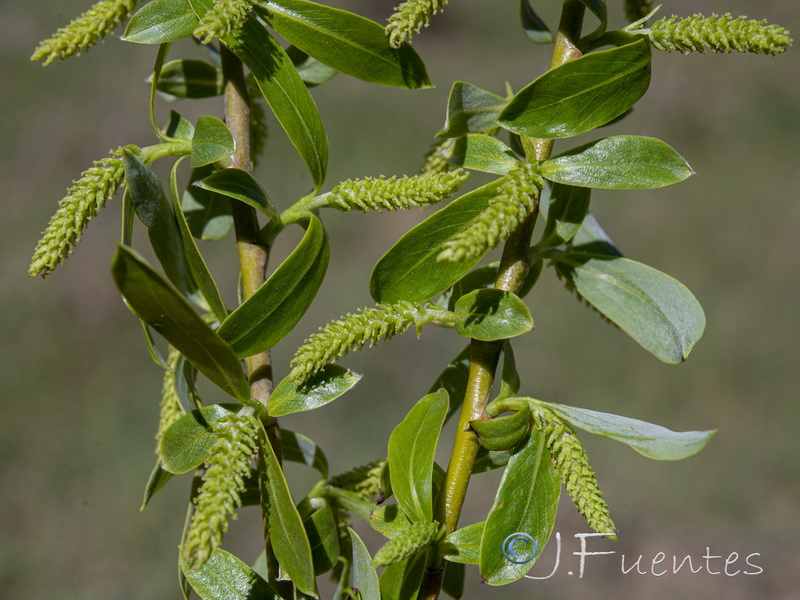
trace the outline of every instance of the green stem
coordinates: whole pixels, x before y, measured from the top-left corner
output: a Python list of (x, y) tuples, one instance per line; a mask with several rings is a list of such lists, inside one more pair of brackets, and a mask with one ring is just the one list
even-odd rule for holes
[[(453, 449), (443, 488), (439, 494), (434, 518), (446, 525), (446, 535), (456, 530), (479, 446), (478, 438), (469, 430), (469, 421), (480, 417), (489, 398), (502, 346), (502, 342), (487, 342), (471, 340), (471, 362), (465, 397), (456, 431)], [(522, 224), (506, 242), (495, 285), (496, 288), (515, 293), (520, 291), (530, 269), (529, 251), (531, 238), (539, 211), (535, 208)], [(585, 7), (581, 0), (565, 0), (558, 34), (556, 38), (551, 69), (579, 57), (581, 53), (577, 46), (582, 26)], [(437, 558), (428, 565), (418, 598), (422, 600), (432, 600), (438, 597), (441, 587), (443, 560)], [(547, 159), (552, 151), (553, 139), (522, 139), (530, 162), (536, 161), (540, 163)]]

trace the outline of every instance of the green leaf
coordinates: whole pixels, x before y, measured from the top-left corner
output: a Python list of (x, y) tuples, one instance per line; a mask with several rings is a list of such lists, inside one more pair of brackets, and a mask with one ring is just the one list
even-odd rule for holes
[(462, 296), (456, 303), (455, 309), (456, 329), (459, 335), (485, 341), (489, 341), (514, 337), (529, 331), (533, 328), (533, 321), (529, 310), (523, 301), (512, 293), (496, 289), (479, 289)]
[(476, 420), (470, 421), (470, 425), (477, 435), (482, 446), (490, 450), (507, 450), (513, 448), (524, 436), (530, 428), (531, 415), (529, 407), (525, 407), (509, 415), (496, 417), (488, 420)]
[(304, 464), (315, 469), (321, 474), (323, 478), (327, 479), (329, 474), (329, 470), (327, 458), (321, 448), (312, 440), (305, 435), (281, 428), (282, 455), (284, 460)]
[(320, 575), (329, 571), (336, 564), (339, 554), (339, 544), (337, 527), (331, 506), (322, 498), (312, 498), (311, 503), (316, 510), (304, 519), (304, 525), (310, 544), (315, 575)]
[(391, 47), (383, 26), (358, 15), (305, 0), (272, 0), (262, 7), (256, 7), (259, 13), (269, 25), (294, 45), (323, 63), (339, 71), (367, 82), (396, 87), (414, 89), (431, 87), (423, 62), (409, 44), (405, 44), (396, 49)]
[(454, 83), (449, 96), (446, 120), (443, 129), (436, 134), (436, 138), (455, 138), (471, 133), (479, 133), (488, 131), (497, 127), (497, 118), (507, 103), (506, 99), (468, 83), (458, 81)]
[(394, 538), (412, 525), (412, 523), (402, 510), (398, 504), (384, 504), (370, 513), (369, 517), (369, 521), (372, 528), (388, 538)]
[(602, 227), (595, 216), (590, 211), (585, 217), (582, 224), (573, 238), (570, 245), (572, 250), (597, 254), (621, 257), (622, 255), (614, 242)]
[(177, 292), (168, 283), (132, 249), (119, 245), (112, 264), (112, 276), (118, 288), (136, 314), (160, 334), (186, 358), (197, 369), (232, 397), (247, 403), (250, 399), (248, 383), (238, 359), (228, 344), (208, 326), (205, 322)]
[(705, 317), (701, 306), (689, 290), (677, 280), (644, 264), (623, 258), (577, 252), (552, 254), (558, 274), (566, 278), (580, 296), (623, 330), (643, 347), (665, 363), (674, 364), (683, 362), (702, 335), (705, 327)]
[[(546, 445), (543, 433), (534, 429), (526, 439), (517, 446), (504, 473), (493, 505), (487, 517), (480, 549), (480, 574), (491, 585), (504, 585), (522, 578), (537, 560), (552, 532), (561, 490), (561, 482)], [(509, 536), (522, 533), (531, 536), (537, 543), (537, 555), (522, 565), (507, 560), (504, 545), (509, 543)]]
[(181, 417), (166, 430), (159, 447), (159, 453), (163, 462), (164, 469), (174, 474), (186, 473), (200, 466), (206, 459), (210, 450), (217, 440), (212, 430), (213, 424), (221, 418), (237, 413), (242, 407), (236, 404), (228, 403), (211, 405), (189, 412)]
[(338, 71), (320, 62), (293, 45), (286, 48), (287, 55), (290, 57), (299, 75), (307, 87), (313, 87), (327, 82), (337, 75)]
[(155, 254), (163, 268), (166, 276), (183, 294), (196, 301), (198, 288), (190, 271), (183, 245), (179, 226), (171, 204), (167, 199), (159, 179), (141, 160), (126, 150), (123, 155), (123, 161), (129, 194), (138, 217), (148, 229), (148, 235)]
[(603, 51), (591, 53), (552, 69), (518, 92), (499, 117), (499, 124), (511, 132), (537, 138), (561, 138), (574, 136), (589, 131), (605, 124), (623, 113), (644, 95), (650, 83), (650, 46), (646, 40), (641, 39), (633, 43)]
[(545, 202), (544, 193), (540, 203), (540, 208), (546, 216), (546, 224), (540, 240), (536, 245), (536, 249), (545, 249), (557, 247), (570, 241), (576, 234), (580, 228), (588, 212), (591, 195), (591, 188), (571, 186), (556, 183), (552, 185), (550, 193)]
[(608, 189), (649, 189), (662, 187), (682, 181), (693, 174), (691, 167), (675, 150), (661, 140), (639, 136), (612, 136), (586, 144), (545, 161), (541, 166), (543, 176), (552, 181), (575, 186)]
[(294, 583), (298, 590), (313, 597), (317, 597), (310, 543), (301, 519), (287, 485), (283, 472), (263, 427), (259, 427), (258, 439), (259, 445), (258, 459), (262, 492), (262, 509), (275, 555), (282, 567)]
[(273, 347), (291, 331), (309, 307), (320, 286), (328, 265), (329, 251), (325, 233), (321, 223), (317, 217), (308, 213), (304, 220), (306, 232), (297, 247), (258, 290), (223, 322), (218, 331), (219, 335), (228, 342), (239, 357), (252, 356)]
[(261, 186), (252, 175), (243, 170), (235, 168), (227, 168), (216, 171), (202, 180), (194, 184), (199, 187), (240, 201), (256, 209), (271, 218), (278, 217), (278, 212)]
[(402, 300), (421, 302), (429, 299), (453, 285), (469, 272), (480, 259), (480, 256), (463, 262), (436, 261), (445, 242), (468, 225), (472, 219), (483, 211), (497, 194), (497, 189), (502, 182), (495, 181), (458, 198), (407, 232), (376, 264), (370, 277), (370, 293), (377, 303), (392, 303)]
[(360, 538), (349, 526), (348, 528), (353, 549), (353, 561), (352, 565), (353, 583), (352, 587), (359, 590), (361, 600), (381, 600), (379, 582), (375, 567), (372, 562), (372, 558), (363, 542)]
[(173, 476), (173, 474), (164, 469), (161, 463), (161, 459), (158, 459), (154, 468), (149, 478), (146, 486), (140, 511), (143, 511), (149, 503), (152, 498)]
[(481, 541), (484, 530), (485, 522), (479, 522), (467, 526), (457, 530), (446, 537), (442, 546), (444, 558), (448, 561), (463, 564), (474, 564), (476, 565), (480, 563), (480, 553)]
[(232, 134), (226, 125), (218, 118), (206, 115), (198, 118), (192, 142), (192, 148), (190, 164), (193, 168), (201, 167), (215, 162), (231, 155), (235, 150), (235, 144)]
[(590, 37), (595, 38), (603, 34), (606, 30), (608, 17), (607, 16), (607, 9), (605, 0), (580, 0), (600, 21), (598, 28)]
[(464, 565), (459, 563), (450, 563), (445, 566), (445, 571), (442, 584), (442, 591), (452, 598), (456, 600), (460, 599), (464, 595), (465, 587), (465, 583), (466, 569)]
[(339, 397), (356, 385), (361, 379), (361, 375), (338, 365), (328, 364), (323, 369), (300, 386), (296, 385), (288, 376), (282, 380), (274, 390), (269, 399), (268, 409), (271, 416), (281, 416), (314, 409), (325, 405)]
[(187, 0), (153, 0), (144, 6), (132, 16), (122, 37), (123, 40), (136, 43), (151, 44), (160, 44), (191, 36), (199, 22)]
[[(205, 240), (218, 240), (225, 236), (233, 225), (230, 200), (226, 197), (201, 188), (190, 183), (184, 193), (183, 200), (183, 210), (188, 225), (194, 237)], [(216, 170), (211, 166), (207, 166), (192, 171), (190, 182), (195, 182), (206, 177)]]
[(500, 175), (506, 175), (514, 168), (519, 161), (513, 150), (497, 139), (487, 135), (475, 133), (456, 138), (443, 153), (447, 161), (464, 168)]
[(510, 451), (490, 451), (480, 446), (472, 470), (472, 474), (477, 474), (501, 468), (506, 466), (510, 458)]
[(379, 578), (380, 591), (382, 600), (412, 600), (416, 599), (421, 585), (426, 563), (426, 553), (422, 552), (414, 555), (406, 559), (386, 567)]
[(707, 445), (716, 430), (675, 432), (661, 426), (627, 417), (564, 405), (534, 401), (546, 406), (576, 427), (594, 434), (605, 436), (627, 444), (641, 454), (654, 460), (680, 460), (695, 454)]
[(166, 63), (161, 70), (156, 87), (158, 91), (180, 98), (189, 98), (193, 99), (214, 97), (222, 94), (223, 90), (222, 72), (214, 66), (206, 62), (192, 59), (182, 59)]
[(280, 598), (267, 582), (253, 570), (237, 558), (221, 549), (217, 549), (203, 566), (192, 570), (184, 569), (183, 572), (194, 590), (203, 600), (276, 600)]
[(376, 508), (375, 504), (363, 498), (357, 493), (347, 490), (330, 486), (326, 486), (323, 490), (323, 494), (328, 498), (345, 509), (368, 521), (370, 517), (370, 513)]
[(547, 44), (552, 43), (554, 39), (552, 34), (547, 26), (536, 13), (531, 6), (529, 0), (519, 0), (520, 16), (521, 21), (526, 34), (533, 42), (541, 44)]
[(422, 398), (415, 405), (401, 423), (395, 427), (390, 437), (388, 448), (388, 458), (391, 484), (394, 495), (403, 510), (412, 522), (433, 521), (432, 490), (432, 480), (435, 449), (448, 407), (447, 391), (439, 390)]
[(501, 375), (501, 388), (495, 400), (499, 400), (517, 395), (521, 385), (521, 381), (517, 369), (514, 353), (510, 341), (504, 340), (502, 348), (504, 360)]
[(168, 136), (184, 140), (192, 141), (191, 140), (194, 134), (194, 125), (187, 120), (178, 113), (171, 109), (170, 114), (170, 120), (165, 130), (165, 132)]

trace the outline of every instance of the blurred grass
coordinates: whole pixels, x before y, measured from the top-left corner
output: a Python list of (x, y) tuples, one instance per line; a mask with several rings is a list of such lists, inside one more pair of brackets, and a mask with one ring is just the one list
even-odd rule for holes
[[(795, 597), (800, 557), (798, 385), (800, 267), (796, 257), (800, 213), (795, 182), (800, 141), (800, 60), (796, 48), (780, 57), (656, 55), (652, 88), (631, 116), (606, 132), (659, 136), (684, 155), (699, 175), (666, 190), (595, 194), (593, 209), (626, 254), (678, 277), (699, 297), (708, 315), (707, 333), (684, 366), (666, 367), (565, 295), (548, 271), (530, 299), (537, 332), (516, 347), (526, 395), (633, 416), (677, 429), (719, 428), (709, 448), (685, 462), (657, 465), (605, 439), (585, 440), (621, 533), (617, 553), (672, 556), (761, 552), (762, 575), (623, 576), (610, 558), (589, 559), (586, 580), (561, 574), (542, 583), (525, 580), (501, 590), (470, 586), (470, 598), (530, 593), (549, 598), (675, 597), (788, 599)], [(137, 324), (121, 303), (107, 272), (119, 225), (119, 203), (113, 200), (91, 227), (72, 258), (44, 283), (25, 274), (34, 243), (70, 181), (109, 149), (125, 143), (149, 144), (145, 80), (155, 49), (111, 40), (82, 57), (44, 68), (27, 61), (36, 43), (84, 9), (88, 2), (43, 0), (0, 5), (0, 173), (4, 191), (0, 241), (3, 418), (0, 427), (0, 511), (0, 597), (69, 599), (177, 597), (175, 558), (189, 482), (177, 480), (159, 494), (144, 514), (137, 511), (150, 468), (161, 373), (148, 356)], [(413, 173), (442, 119), (450, 81), (465, 80), (502, 94), (507, 79), (516, 90), (547, 67), (548, 51), (529, 44), (514, 23), (515, 2), (455, 2), (415, 43), (438, 87), (421, 93), (377, 88), (341, 76), (314, 92), (331, 141), (330, 185), (349, 176)], [(315, 413), (285, 418), (285, 426), (308, 433), (327, 450), (334, 472), (383, 456), (390, 430), (463, 344), (448, 332), (426, 329), (421, 342), (408, 335), (345, 361), (367, 376), (352, 395)], [(325, 214), (333, 260), (318, 302), (275, 354), (276, 372), (283, 376), (294, 347), (320, 324), (370, 302), (367, 285), (371, 265), (424, 212), (397, 214)], [(276, 203), (284, 206), (309, 188), (309, 178), (274, 122), (273, 137), (259, 174)], [(704, 1), (703, 11), (743, 13), (800, 30), (800, 7), (792, 2)], [(228, 542), (245, 558), (258, 552), (258, 515), (244, 511)], [(475, 480), (463, 523), (483, 518), (498, 479), (488, 474)], [(230, 243), (220, 244), (211, 263), (231, 298), (235, 284)], [(564, 538), (563, 561), (577, 548), (571, 534), (585, 530), (566, 503), (556, 526)], [(394, 3), (342, 0), (334, 4), (383, 20)], [(294, 467), (288, 472), (300, 494), (314, 477)], [(675, 1), (662, 10), (686, 15), (699, 9), (696, 3)], [(542, 15), (553, 23), (558, 3), (540, 3)], [(288, 235), (275, 252), (285, 255), (297, 240)], [(542, 576), (552, 562), (535, 569)], [(610, 2), (615, 20), (622, 12)]]

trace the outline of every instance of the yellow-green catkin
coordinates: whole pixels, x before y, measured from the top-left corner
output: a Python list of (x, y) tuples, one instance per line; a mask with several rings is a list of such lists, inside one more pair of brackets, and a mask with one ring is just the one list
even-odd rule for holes
[(206, 44), (216, 38), (225, 38), (235, 31), (241, 28), (257, 0), (214, 0), (214, 4), (206, 13), (200, 21), (198, 26), (192, 34)]
[(419, 522), (413, 524), (388, 542), (378, 550), (373, 559), (373, 564), (377, 566), (388, 566), (401, 561), (417, 553), (439, 537), (442, 528), (437, 521), (432, 522)]
[(410, 40), (424, 27), (428, 26), (433, 16), (449, 4), (449, 0), (408, 0), (395, 7), (395, 13), (390, 16), (386, 29), (392, 47), (396, 48), (405, 42)]
[(357, 180), (347, 180), (338, 185), (327, 195), (330, 205), (344, 211), (355, 209), (365, 212), (370, 209), (380, 211), (384, 209), (389, 210), (407, 209), (437, 203), (451, 196), (458, 190), (470, 174), (459, 168), (455, 171), (436, 174), (397, 178), (393, 176), (387, 179), (383, 177), (375, 178), (369, 177)]
[[(119, 148), (108, 157), (95, 162), (94, 166), (83, 172), (80, 178), (68, 189), (65, 197), (60, 201), (58, 210), (52, 217), (35, 250), (29, 270), (31, 276), (50, 274), (70, 255), (88, 224), (96, 215), (100, 208), (114, 195), (124, 179), (124, 168), (121, 156), (123, 148)], [(128, 149), (138, 153), (138, 149), (129, 145)]]
[(116, 27), (127, 18), (130, 13), (138, 4), (139, 0), (104, 0), (95, 4), (88, 10), (65, 26), (61, 28), (50, 38), (41, 42), (30, 59), (36, 61), (42, 60), (45, 67), (57, 59), (65, 59), (74, 55), (79, 55), (90, 48), (107, 35), (113, 32)]
[(443, 244), (443, 249), (436, 258), (440, 261), (460, 262), (481, 256), (507, 239), (511, 234), (537, 206), (539, 195), (544, 183), (535, 166), (525, 163), (519, 163), (509, 173), (502, 184), (498, 188), (498, 195), (489, 201), (489, 206), (471, 221), (464, 229), (457, 233)]
[(182, 550), (183, 558), (189, 570), (202, 567), (220, 545), (229, 526), (229, 517), (235, 518), (235, 511), (241, 504), (241, 494), (245, 487), (245, 478), (249, 475), (251, 459), (256, 454), (256, 440), (258, 424), (254, 416), (231, 415), (214, 422), (213, 429), (216, 441), (206, 460), (206, 472), (196, 498), (194, 514)]
[(448, 139), (443, 141), (434, 143), (429, 150), (424, 156), (424, 161), (418, 172), (422, 175), (427, 175), (447, 172), (455, 166), (445, 158), (444, 152), (450, 145), (452, 141)]
[[(567, 491), (574, 503), (591, 528), (598, 533), (614, 534), (616, 527), (610, 516), (608, 507), (599, 488), (596, 477), (585, 451), (572, 430), (553, 413), (540, 407), (532, 407), (533, 423), (543, 431), (556, 468)], [(616, 535), (609, 537), (616, 540)]]
[(712, 14), (708, 17), (698, 14), (685, 18), (674, 16), (658, 20), (646, 31), (656, 49), (664, 51), (677, 51), (688, 54), (694, 51), (705, 53), (706, 49), (719, 53), (728, 53), (733, 51), (765, 54), (772, 55), (784, 52), (793, 42), (788, 30), (780, 26), (766, 24), (765, 20), (749, 20), (743, 16), (733, 18), (729, 12), (723, 15)]
[(167, 360), (167, 367), (164, 372), (162, 386), (162, 394), (160, 406), (160, 415), (158, 429), (155, 437), (157, 442), (156, 453), (158, 454), (161, 441), (165, 433), (173, 423), (185, 413), (180, 403), (176, 387), (176, 371), (178, 363), (181, 357), (181, 353), (170, 345)]
[(385, 461), (377, 460), (350, 470), (334, 477), (329, 480), (329, 485), (356, 493), (360, 497), (368, 500), (372, 500), (379, 495), (380, 491), (379, 480), (380, 473)]

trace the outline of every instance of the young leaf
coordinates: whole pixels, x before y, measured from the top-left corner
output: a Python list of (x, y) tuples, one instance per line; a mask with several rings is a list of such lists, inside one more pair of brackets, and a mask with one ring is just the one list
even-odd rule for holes
[(554, 38), (551, 32), (547, 26), (536, 13), (530, 4), (529, 0), (519, 0), (520, 13), (520, 17), (522, 24), (527, 36), (535, 43), (544, 44), (552, 43)]
[(640, 136), (613, 136), (583, 145), (545, 161), (542, 165), (542, 175), (551, 181), (575, 186), (606, 189), (653, 189), (677, 183), (692, 175), (693, 171), (686, 161), (666, 143), (658, 139)]
[(251, 206), (269, 217), (274, 218), (278, 216), (278, 212), (257, 180), (250, 174), (243, 170), (235, 168), (227, 168), (216, 171), (201, 181), (197, 181), (194, 185), (206, 190), (220, 194), (240, 201)]
[(182, 59), (169, 62), (162, 67), (157, 84), (157, 90), (163, 93), (180, 98), (190, 98), (194, 99), (215, 97), (221, 95), (223, 91), (222, 73), (218, 68), (206, 62), (192, 59)]
[(199, 21), (187, 0), (153, 0), (144, 6), (132, 16), (122, 37), (123, 40), (136, 43), (151, 44), (160, 44), (191, 36)]
[(191, 141), (194, 135), (195, 130), (194, 125), (178, 113), (173, 110), (170, 113), (170, 119), (165, 129), (165, 133), (169, 136), (183, 140)]
[(604, 230), (593, 213), (588, 212), (585, 217), (580, 227), (571, 241), (570, 246), (571, 250), (618, 257), (622, 257), (623, 255), (609, 235)]
[(388, 538), (393, 538), (399, 535), (405, 530), (409, 528), (412, 524), (398, 504), (384, 504), (370, 513), (369, 521), (372, 528)]
[(260, 288), (222, 323), (218, 331), (219, 335), (228, 342), (239, 357), (251, 356), (273, 347), (291, 331), (308, 308), (315, 297), (326, 271), (329, 257), (329, 250), (324, 230), (318, 218), (309, 212), (303, 221), (307, 231), (295, 249)]
[(300, 77), (308, 87), (313, 87), (327, 82), (337, 75), (338, 71), (320, 62), (293, 45), (286, 48), (287, 54), (291, 59)]
[(521, 385), (521, 381), (517, 370), (515, 358), (511, 342), (506, 339), (503, 343), (503, 356), (504, 360), (501, 375), (501, 388), (495, 401), (514, 396), (518, 393)]
[(579, 0), (583, 4), (599, 19), (600, 23), (597, 30), (589, 36), (593, 38), (598, 37), (606, 31), (608, 17), (607, 16), (606, 0)]
[(235, 151), (235, 143), (229, 128), (219, 119), (212, 116), (201, 116), (197, 121), (194, 135), (192, 141), (192, 148), (190, 164), (194, 169), (213, 163), (230, 155)]
[(370, 555), (365, 545), (358, 535), (351, 528), (347, 528), (349, 533), (353, 549), (353, 563), (352, 567), (353, 579), (353, 583), (352, 587), (358, 590), (360, 594), (361, 600), (381, 600), (380, 590), (378, 577)]
[(455, 307), (456, 329), (459, 335), (485, 341), (489, 341), (514, 337), (529, 331), (533, 328), (533, 321), (530, 312), (524, 302), (512, 293), (496, 289), (479, 289), (463, 296), (457, 301)]
[(305, 435), (282, 428), (281, 431), (282, 455), (284, 460), (304, 464), (315, 469), (326, 479), (328, 478), (329, 470), (327, 458), (321, 448), (312, 440)]
[(313, 563), (310, 544), (302, 521), (289, 491), (283, 472), (263, 427), (259, 427), (258, 438), (259, 448), (258, 459), (259, 476), (262, 493), (262, 509), (276, 558), (294, 583), (298, 590), (313, 597), (317, 597)]
[(173, 474), (163, 468), (161, 462), (159, 458), (149, 478), (146, 486), (140, 511), (143, 511), (149, 503), (152, 498), (173, 476)]
[(680, 460), (695, 454), (707, 445), (716, 430), (675, 432), (661, 426), (627, 417), (559, 404), (535, 401), (546, 406), (576, 427), (597, 435), (602, 435), (629, 445), (642, 455), (655, 460)]
[(448, 561), (463, 564), (474, 564), (476, 565), (480, 563), (480, 552), (481, 540), (484, 532), (485, 522), (479, 522), (467, 526), (457, 530), (446, 537), (443, 546), (444, 558)]
[(379, 579), (380, 592), (382, 600), (413, 600), (417, 597), (425, 569), (426, 561), (426, 553), (418, 553), (413, 556), (385, 568)]
[(514, 168), (519, 161), (513, 150), (496, 138), (483, 134), (474, 133), (456, 138), (445, 152), (444, 155), (449, 162), (464, 168), (500, 175), (506, 175)]
[(510, 415), (496, 417), (488, 420), (476, 420), (470, 421), (470, 425), (477, 435), (482, 446), (490, 450), (507, 450), (512, 448), (520, 441), (530, 428), (531, 410), (526, 406)]
[(558, 274), (566, 278), (579, 295), (629, 335), (643, 347), (665, 363), (674, 364), (683, 362), (702, 335), (705, 327), (705, 317), (701, 306), (689, 290), (677, 280), (653, 268), (628, 259), (577, 252), (552, 254)]
[(333, 568), (337, 561), (339, 554), (339, 545), (337, 525), (330, 505), (323, 498), (312, 498), (311, 503), (315, 510), (303, 520), (304, 526), (310, 543), (315, 575), (321, 575)]
[(448, 407), (447, 391), (440, 390), (422, 398), (411, 410), (406, 417), (393, 431), (390, 437), (388, 449), (388, 460), (392, 490), (399, 504), (412, 522), (429, 522), (433, 520), (432, 491), (432, 482), (434, 455), (438, 439)]
[(455, 200), (403, 235), (376, 264), (370, 277), (370, 293), (378, 303), (392, 303), (401, 300), (420, 302), (428, 299), (450, 287), (467, 274), (481, 257), (459, 262), (437, 261), (437, 256), (442, 252), (444, 243), (465, 227), (488, 206), (489, 200), (497, 195), (497, 188), (502, 182), (495, 181), (479, 188)]
[(591, 53), (552, 69), (518, 92), (501, 114), (498, 121), (501, 126), (517, 134), (538, 138), (561, 138), (575, 136), (606, 124), (626, 111), (643, 96), (650, 83), (650, 47), (646, 40), (641, 39), (633, 43), (603, 51)]
[(468, 83), (458, 81), (454, 83), (449, 96), (446, 120), (443, 129), (436, 134), (436, 138), (456, 138), (471, 133), (481, 133), (498, 127), (497, 118), (507, 103), (506, 99)]
[(274, 390), (269, 399), (268, 409), (271, 416), (281, 416), (314, 409), (325, 405), (339, 397), (356, 385), (361, 380), (361, 375), (337, 365), (329, 364), (299, 387), (288, 377), (281, 381)]
[(546, 224), (540, 240), (536, 245), (537, 249), (545, 249), (557, 247), (570, 241), (576, 234), (583, 223), (589, 209), (591, 193), (590, 188), (572, 186), (555, 183), (552, 187), (547, 201), (540, 200), (540, 209), (546, 216)]
[(240, 405), (229, 403), (225, 404), (215, 404), (191, 411), (180, 418), (166, 431), (159, 447), (159, 453), (163, 462), (164, 469), (173, 474), (185, 473), (194, 469), (202, 464), (208, 456), (209, 451), (216, 441), (212, 428), (214, 423), (222, 418), (236, 413), (241, 409)]
[(276, 600), (281, 598), (262, 577), (236, 557), (221, 549), (217, 549), (202, 567), (190, 570), (184, 568), (183, 573), (194, 590), (202, 600)]
[(306, 53), (336, 70), (367, 82), (396, 87), (414, 89), (431, 87), (423, 62), (409, 44), (405, 44), (396, 49), (391, 47), (383, 27), (373, 21), (352, 13), (304, 0), (270, 0), (266, 5), (256, 9), (266, 22), (282, 36)]
[(465, 582), (466, 570), (465, 565), (458, 563), (450, 563), (445, 565), (445, 571), (442, 584), (442, 591), (455, 600), (459, 600), (463, 596), (465, 589)]
[[(225, 236), (232, 226), (231, 204), (229, 198), (206, 190), (190, 183), (183, 195), (183, 210), (188, 225), (194, 237), (205, 240), (218, 240)], [(189, 182), (194, 182), (201, 180), (214, 172), (214, 167), (206, 166), (192, 171)]]
[[(561, 481), (554, 467), (542, 433), (534, 429), (524, 441), (519, 444), (513, 453), (503, 476), (492, 508), (487, 517), (480, 549), (480, 574), (491, 585), (504, 585), (520, 579), (536, 562), (552, 532), (561, 490)], [(505, 551), (511, 535), (524, 534), (531, 536), (536, 541), (537, 553), (530, 561), (520, 564), (508, 561)]]
[(247, 402), (250, 398), (248, 383), (238, 359), (229, 345), (208, 326), (205, 322), (175, 290), (133, 250), (119, 245), (112, 264), (112, 276), (118, 288), (136, 314), (166, 339), (197, 369), (227, 393), (240, 401)]

